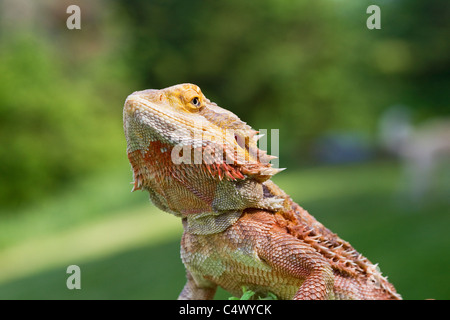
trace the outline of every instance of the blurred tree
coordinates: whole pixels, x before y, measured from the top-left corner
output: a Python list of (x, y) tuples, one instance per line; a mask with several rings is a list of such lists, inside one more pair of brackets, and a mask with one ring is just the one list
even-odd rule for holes
[[(65, 7), (60, 7), (57, 2), (47, 7), (21, 1), (21, 10), (13, 10), (12, 5), (5, 14), (17, 14), (17, 19), (1, 25), (0, 62), (0, 72), (2, 79), (0, 83), (0, 208), (3, 212), (52, 193), (79, 178), (119, 159), (126, 161), (125, 145), (122, 128), (122, 108), (125, 97), (136, 86), (124, 67), (123, 54), (119, 46), (123, 33), (117, 31), (109, 19), (114, 18), (109, 10), (102, 11), (104, 7), (84, 6), (83, 31), (69, 31), (65, 24)], [(94, 11), (96, 19), (89, 21), (90, 10)], [(28, 20), (20, 20), (22, 11), (27, 13)], [(46, 20), (37, 19), (43, 13)]]
[(384, 107), (399, 103), (408, 105), (416, 111), (420, 118), (449, 115), (450, 111), (449, 89), (450, 85), (450, 26), (450, 2), (445, 0), (422, 1), (418, 0), (404, 0), (395, 2), (381, 1), (383, 13), (383, 28), (381, 33), (371, 33), (371, 57), (373, 61), (371, 71), (376, 75), (373, 80), (374, 86), (382, 92)]

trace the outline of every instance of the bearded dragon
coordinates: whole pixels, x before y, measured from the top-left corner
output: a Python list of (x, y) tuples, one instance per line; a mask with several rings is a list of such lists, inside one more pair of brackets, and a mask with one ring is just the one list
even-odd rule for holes
[(181, 84), (159, 90), (145, 90), (132, 93), (126, 98), (123, 114), (128, 157), (133, 171), (134, 183), (133, 190), (144, 190), (148, 192), (151, 200), (158, 208), (181, 218), (184, 230), (181, 241), (181, 257), (186, 269), (187, 281), (178, 298), (183, 299), (213, 299), (218, 285), (237, 297), (242, 294), (241, 290), (244, 286), (261, 297), (273, 292), (279, 299), (401, 299), (401, 297), (373, 263), (355, 250), (352, 246), (325, 227), (269, 179), (281, 170), (272, 166), (270, 161), (274, 158), (256, 146), (260, 135), (233, 113), (220, 107), (205, 97), (198, 86), (191, 84)]

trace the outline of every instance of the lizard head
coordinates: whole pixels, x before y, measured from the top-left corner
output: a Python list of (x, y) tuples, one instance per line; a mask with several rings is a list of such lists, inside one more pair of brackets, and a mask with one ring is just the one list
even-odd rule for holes
[[(179, 164), (192, 165), (199, 164), (212, 175), (221, 179), (243, 179), (248, 175), (252, 175), (263, 181), (268, 179), (280, 169), (271, 168), (269, 161), (274, 158), (257, 147), (258, 133), (240, 119), (233, 113), (218, 106), (205, 97), (198, 86), (191, 84), (181, 84), (159, 90), (146, 90), (134, 92), (126, 98), (124, 109), (124, 129), (127, 142), (127, 152), (135, 173), (135, 183), (141, 169), (130, 157), (131, 153), (135, 159), (137, 152), (144, 157), (150, 153), (153, 159), (161, 157), (160, 153), (171, 156), (171, 166)], [(135, 188), (139, 188), (139, 183), (135, 184)], [(147, 167), (157, 165), (151, 165), (147, 163)]]
[[(224, 143), (246, 149), (246, 146), (240, 145), (236, 137), (243, 136), (254, 137), (257, 132), (243, 122), (233, 113), (219, 107), (204, 96), (198, 86), (191, 84), (182, 84), (159, 90), (148, 90), (138, 91), (128, 96), (125, 102), (124, 113), (124, 127), (129, 149), (138, 148), (142, 150), (148, 147), (147, 140), (151, 138), (160, 140), (173, 145), (182, 143), (188, 145), (208, 144), (212, 141), (222, 140)], [(226, 130), (235, 135), (234, 140), (227, 141)], [(194, 139), (203, 139), (201, 142)], [(141, 135), (135, 135), (138, 131)]]
[(182, 84), (159, 90), (145, 90), (135, 92), (128, 96), (125, 102), (124, 111), (124, 128), (127, 141), (127, 145), (128, 151), (133, 151), (137, 149), (144, 151), (149, 148), (149, 142), (158, 140), (173, 146), (179, 144), (194, 145), (194, 135), (201, 138), (203, 130), (212, 130), (211, 125), (200, 113), (206, 106), (207, 100), (201, 92), (200, 88), (191, 84)]

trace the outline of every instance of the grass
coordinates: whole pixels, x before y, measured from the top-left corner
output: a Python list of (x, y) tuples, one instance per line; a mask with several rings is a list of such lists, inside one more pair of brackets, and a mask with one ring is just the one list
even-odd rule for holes
[[(125, 166), (80, 183), (50, 199), (18, 212), (0, 215), (0, 299), (175, 299), (185, 283), (184, 268), (179, 257), (179, 242), (182, 229), (178, 219), (153, 207), (145, 193), (129, 193), (131, 174)], [(450, 299), (450, 277), (448, 273), (450, 240), (447, 229), (450, 224), (450, 208), (447, 194), (450, 186), (445, 171), (440, 176), (439, 187), (427, 202), (418, 205), (399, 191), (401, 171), (394, 163), (373, 163), (353, 166), (325, 167), (286, 171), (273, 179), (299, 203), (325, 225), (351, 243), (373, 262), (379, 262), (381, 268), (405, 299)], [(66, 286), (66, 267), (73, 264), (81, 267), (81, 290), (68, 290)], [(221, 289), (216, 298), (228, 299), (231, 295)]]

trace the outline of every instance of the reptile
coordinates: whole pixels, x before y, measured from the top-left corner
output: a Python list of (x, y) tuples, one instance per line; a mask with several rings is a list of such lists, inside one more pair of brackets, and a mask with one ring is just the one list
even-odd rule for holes
[(207, 99), (198, 86), (186, 83), (159, 90), (151, 89), (133, 92), (125, 100), (123, 115), (128, 157), (133, 173), (133, 190), (148, 191), (151, 202), (158, 208), (181, 218), (183, 227), (181, 242), (181, 258), (186, 270), (187, 281), (178, 298), (183, 299), (213, 299), (218, 286), (236, 296), (241, 296), (243, 286), (255, 292), (255, 297), (265, 296), (270, 293), (283, 300), (360, 299), (402, 299), (394, 287), (381, 273), (377, 265), (372, 263), (350, 245), (320, 223), (273, 182), (270, 178), (282, 170), (273, 166), (270, 162), (274, 157), (258, 147), (259, 132), (253, 129), (234, 114)]

